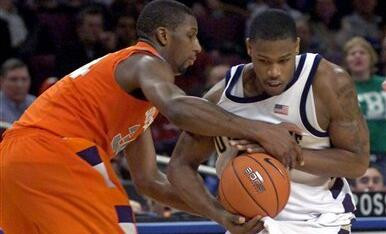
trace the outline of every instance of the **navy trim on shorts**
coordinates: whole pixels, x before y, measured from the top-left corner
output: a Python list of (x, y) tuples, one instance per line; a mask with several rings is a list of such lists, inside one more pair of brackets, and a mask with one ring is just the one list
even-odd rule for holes
[(320, 55), (316, 55), (309, 75), (302, 93), (300, 104), (300, 116), (303, 124), (307, 130), (315, 136), (320, 137), (329, 137), (328, 132), (323, 132), (319, 131), (313, 127), (310, 123), (307, 118), (306, 109), (306, 105), (307, 97), (309, 92), (317, 70), (319, 64), (322, 58)]
[(355, 207), (352, 201), (351, 195), (347, 193), (345, 196), (345, 197), (342, 203), (345, 210), (345, 213), (350, 212), (354, 212), (355, 208)]
[(118, 223), (133, 223), (133, 215), (132, 208), (130, 206), (126, 205), (116, 205), (115, 208), (118, 218)]
[(330, 193), (331, 192), (334, 199), (336, 199), (342, 190), (343, 189), (343, 185), (344, 185), (343, 181), (339, 176), (335, 181), (333, 185), (330, 189)]
[[(244, 67), (244, 65), (239, 65), (241, 66), (238, 66), (236, 71), (232, 79), (230, 84), (225, 93), (227, 98), (235, 102), (242, 103), (251, 103), (261, 101), (272, 97), (265, 93), (264, 93), (260, 95), (251, 97), (238, 97), (231, 94), (231, 91), (238, 80), (241, 76), (241, 73)], [(298, 80), (304, 65), (306, 58), (306, 54), (302, 54), (301, 56), (298, 64), (291, 80), (287, 85), (284, 91), (283, 92), (289, 89)]]
[(98, 150), (96, 146), (93, 146), (86, 149), (76, 153), (79, 156), (88, 163), (92, 166), (98, 165), (98, 164), (102, 163), (102, 160), (99, 154)]
[(337, 234), (350, 234), (350, 231), (342, 229), (341, 228)]

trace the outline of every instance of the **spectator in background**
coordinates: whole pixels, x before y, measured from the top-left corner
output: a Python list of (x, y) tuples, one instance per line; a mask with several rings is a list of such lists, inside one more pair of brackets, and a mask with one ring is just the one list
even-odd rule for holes
[(4, 20), (7, 24), (7, 27), (9, 31), (9, 35), (12, 49), (18, 49), (26, 39), (27, 37), (28, 32), (27, 30), (24, 22), (20, 15), (19, 15), (16, 7), (12, 0), (1, 0), (0, 3), (0, 19)]
[(205, 85), (205, 89), (206, 91), (210, 89), (212, 86), (216, 84), (221, 80), (225, 78), (226, 73), (230, 68), (230, 66), (226, 64), (220, 64), (209, 68), (207, 74)]
[(326, 58), (335, 63), (341, 64), (342, 60), (342, 51), (338, 44), (336, 40), (336, 33), (339, 31), (341, 22), (341, 17), (338, 13), (336, 5), (334, 0), (316, 0), (313, 10), (310, 16), (310, 28), (312, 35), (317, 39), (316, 46), (317, 52), (321, 54)]
[(370, 152), (376, 156), (376, 163), (382, 168), (381, 172), (386, 179), (386, 96), (382, 92), (382, 83), (385, 78), (374, 74), (377, 61), (377, 54), (369, 42), (360, 37), (354, 37), (346, 43), (344, 47), (346, 67), (349, 73), (354, 80), (358, 96), (358, 100), (362, 111), (367, 121), (370, 135)]
[(381, 46), (381, 59), (380, 63), (381, 73), (383, 76), (386, 76), (386, 35), (383, 39)]
[(137, 38), (136, 29), (136, 20), (135, 16), (126, 14), (117, 17), (115, 24), (116, 46), (116, 50), (122, 49), (128, 47), (132, 45), (136, 42)]
[(0, 121), (6, 122), (11, 124), (20, 117), (23, 112), (27, 109), (30, 104), (34, 101), (35, 97), (28, 94), (30, 86), (30, 77), (28, 69), (26, 65), (20, 60), (11, 58), (5, 61), (1, 67), (0, 76), (0, 82), (1, 86), (0, 91)]
[(384, 180), (379, 168), (378, 167), (374, 165), (370, 165), (370, 167), (369, 167), (364, 175), (360, 177), (355, 179), (355, 181), (353, 189), (354, 192), (376, 192), (385, 191), (385, 189)]
[(350, 15), (343, 18), (342, 23), (342, 28), (338, 36), (338, 40), (342, 45), (346, 42), (351, 38), (355, 36), (360, 36), (366, 38), (371, 44), (377, 48), (379, 48), (379, 44), (381, 39), (381, 32), (379, 28), (380, 24), (382, 20), (381, 17), (375, 14), (375, 9), (377, 5), (377, 0), (354, 0), (354, 12)]
[(76, 29), (78, 40), (67, 43), (60, 49), (57, 55), (57, 60), (58, 76), (61, 77), (69, 73), (75, 69), (91, 61), (104, 55), (109, 51), (106, 44), (109, 44), (113, 40), (110, 33), (104, 32), (104, 16), (102, 10), (97, 7), (88, 7), (81, 11), (78, 16), (77, 27)]
[(1, 50), (0, 57), (0, 64), (1, 64), (8, 58), (12, 55), (12, 49), (11, 44), (10, 33), (8, 28), (8, 24), (5, 20), (0, 18), (0, 52)]
[(300, 54), (309, 52), (312, 53), (319, 53), (323, 54), (320, 47), (320, 39), (313, 35), (313, 33), (311, 30), (308, 17), (301, 17), (300, 19), (296, 20), (296, 26), (297, 34), (300, 39)]

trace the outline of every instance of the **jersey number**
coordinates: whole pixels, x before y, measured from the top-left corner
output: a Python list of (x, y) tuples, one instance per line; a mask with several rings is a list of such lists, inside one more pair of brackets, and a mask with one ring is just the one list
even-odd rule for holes
[(69, 75), (70, 78), (75, 79), (79, 77), (79, 76), (83, 76), (88, 73), (89, 69), (90, 71), (91, 66), (95, 64), (105, 57), (105, 56), (98, 58), (77, 69), (71, 73)]

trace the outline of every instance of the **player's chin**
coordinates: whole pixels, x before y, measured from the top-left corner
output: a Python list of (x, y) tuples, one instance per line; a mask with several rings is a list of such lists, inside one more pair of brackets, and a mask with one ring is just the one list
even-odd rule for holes
[(285, 86), (283, 89), (282, 85), (278, 86), (269, 86), (265, 88), (265, 92), (270, 96), (275, 96), (279, 95), (284, 92)]

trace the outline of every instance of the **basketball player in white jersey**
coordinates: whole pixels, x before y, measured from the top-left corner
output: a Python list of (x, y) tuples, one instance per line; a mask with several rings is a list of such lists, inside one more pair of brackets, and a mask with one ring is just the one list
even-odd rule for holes
[[(252, 21), (249, 36), (246, 42), (248, 52), (253, 62), (232, 67), (224, 80), (217, 84), (207, 93), (206, 98), (223, 108), (240, 116), (273, 124), (294, 123), (306, 133), (297, 139), (302, 149), (302, 160), (277, 157), (282, 163), (288, 166), (291, 179), (291, 191), (289, 200), (283, 211), (272, 219), (268, 217), (263, 218), (264, 226), (260, 228), (261, 233), (286, 234), (297, 234), (301, 233), (314, 234), (350, 233), (351, 223), (354, 218), (354, 206), (350, 189), (345, 178), (357, 178), (366, 172), (369, 160), (369, 141), (367, 127), (359, 109), (354, 85), (349, 75), (338, 66), (327, 61), (317, 54), (306, 54), (298, 55), (300, 39), (296, 37), (295, 23), (289, 15), (280, 10), (267, 10), (256, 16)], [(217, 200), (205, 188), (197, 171), (198, 165), (207, 159), (214, 150), (216, 144), (219, 155), (219, 174), (228, 160), (238, 154), (238, 150), (248, 148), (253, 151), (254, 147), (253, 143), (241, 140), (230, 142), (224, 137), (217, 138), (214, 145), (213, 138), (190, 134), (185, 132), (181, 136), (173, 154), (168, 171), (168, 178), (178, 191), (182, 199), (199, 213), (223, 225), (232, 233), (252, 233), (256, 230), (239, 230), (230, 217)], [(230, 143), (236, 143), (237, 147), (232, 148)]]

